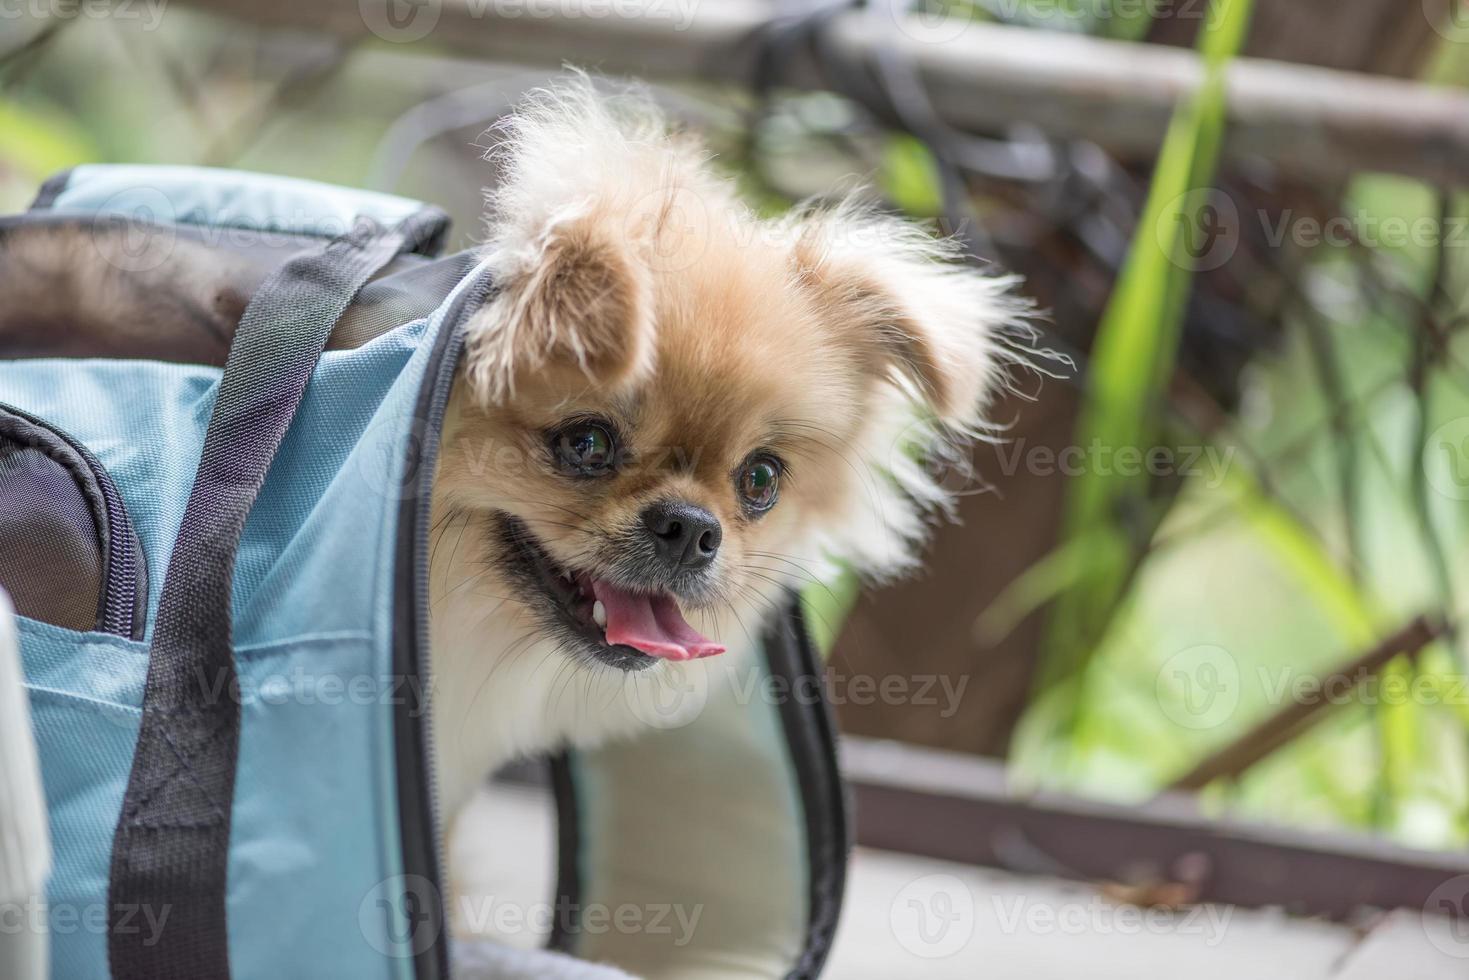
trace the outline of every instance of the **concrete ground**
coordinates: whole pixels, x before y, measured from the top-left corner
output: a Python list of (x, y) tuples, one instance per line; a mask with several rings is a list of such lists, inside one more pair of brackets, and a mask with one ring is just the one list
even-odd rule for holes
[[(1215, 906), (1168, 911), (1114, 905), (1088, 885), (1029, 877), (860, 848), (854, 854), (844, 914), (826, 976), (839, 980), (1147, 980), (1151, 978), (1214, 980), (1464, 980), (1469, 977), (1469, 928), (1415, 912), (1395, 912), (1362, 928), (1291, 918), (1279, 913)], [(541, 790), (498, 784), (471, 804), (450, 847), (450, 866), (474, 871), (454, 876), (461, 895), (534, 905), (550, 894), (554, 823), (551, 804)], [(543, 943), (544, 933), (528, 925), (495, 937), (518, 947)], [(496, 860), (476, 860), (477, 847), (496, 841)]]

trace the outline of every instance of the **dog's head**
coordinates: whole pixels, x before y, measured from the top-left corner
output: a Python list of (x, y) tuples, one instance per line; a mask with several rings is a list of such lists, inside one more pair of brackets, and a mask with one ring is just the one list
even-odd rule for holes
[(502, 182), (491, 196), (490, 259), (498, 291), (468, 327), (466, 362), (441, 461), (440, 489), (454, 508), (476, 514), (487, 530), (484, 566), (499, 588), (490, 591), (525, 610), (576, 658), (629, 671), (719, 653), (733, 620), (745, 627), (780, 591), (825, 575), (836, 561), (879, 574), (906, 566), (923, 529), (923, 512), (944, 501), (919, 460), (941, 435), (972, 432), (1002, 364), (1000, 330), (1023, 313), (1004, 283), (957, 264), (949, 246), (907, 222), (848, 205), (767, 221), (742, 206), (728, 182), (712, 174), (698, 145), (668, 132), (643, 100), (607, 101), (581, 82), (535, 99), (498, 131)]

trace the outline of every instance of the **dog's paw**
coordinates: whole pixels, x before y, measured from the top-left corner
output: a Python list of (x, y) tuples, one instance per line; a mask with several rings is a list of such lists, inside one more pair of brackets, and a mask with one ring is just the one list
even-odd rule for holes
[(456, 940), (452, 945), (453, 973), (462, 980), (638, 980), (630, 975), (614, 967), (583, 961), (558, 953), (542, 950), (524, 950), (507, 947), (485, 940)]

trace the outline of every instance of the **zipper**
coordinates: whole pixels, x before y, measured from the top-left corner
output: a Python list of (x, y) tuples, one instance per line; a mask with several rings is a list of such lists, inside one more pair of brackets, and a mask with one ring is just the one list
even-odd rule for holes
[(103, 588), (96, 627), (99, 631), (136, 640), (142, 638), (145, 616), (143, 601), (146, 596), (146, 565), (140, 543), (119, 492), (109, 473), (93, 453), (68, 433), (37, 417), (1, 402), (0, 412), (14, 417), (53, 436), (67, 447), (87, 469), (90, 475), (90, 488), (95, 488), (101, 504), (101, 516), (105, 521), (103, 546), (104, 556)]
[[(419, 696), (427, 699), (432, 688), (429, 621), (429, 540), (433, 484), (443, 421), (464, 344), (461, 326), (467, 315), (482, 304), (490, 287), (487, 279), (468, 286), (444, 318), (414, 416), (424, 426), (416, 454), (411, 444), (406, 466), (416, 467), (414, 485), (406, 486), (399, 513), (394, 651), (394, 672), (398, 677), (417, 677)], [(444, 842), (441, 832), (437, 778), (434, 768), (433, 735), (427, 712), (401, 696), (395, 703), (395, 728), (398, 769), (399, 807), (404, 873), (410, 879), (428, 879), (439, 899), (422, 928), (434, 929), (435, 941), (414, 953), (415, 980), (446, 980), (450, 975), (446, 911), (444, 907), (442, 861)]]

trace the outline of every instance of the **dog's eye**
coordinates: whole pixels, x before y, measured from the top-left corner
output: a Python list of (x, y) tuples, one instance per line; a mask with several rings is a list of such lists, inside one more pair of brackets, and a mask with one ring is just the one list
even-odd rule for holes
[(759, 454), (749, 458), (738, 473), (736, 480), (737, 488), (745, 507), (752, 512), (761, 513), (770, 509), (776, 503), (782, 466), (779, 460), (769, 454)]
[(603, 476), (613, 469), (616, 453), (616, 444), (610, 429), (602, 424), (590, 421), (576, 421), (558, 430), (551, 437), (551, 446), (559, 464), (572, 474), (584, 476)]

